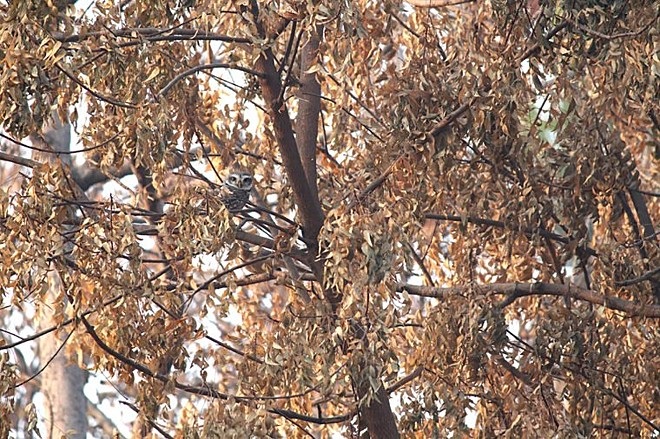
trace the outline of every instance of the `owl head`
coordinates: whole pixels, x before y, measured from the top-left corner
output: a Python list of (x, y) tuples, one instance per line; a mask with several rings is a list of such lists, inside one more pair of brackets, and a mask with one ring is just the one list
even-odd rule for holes
[(232, 172), (226, 179), (223, 184), (233, 192), (238, 190), (243, 191), (249, 192), (252, 188), (253, 184), (253, 179), (252, 175), (246, 172)]

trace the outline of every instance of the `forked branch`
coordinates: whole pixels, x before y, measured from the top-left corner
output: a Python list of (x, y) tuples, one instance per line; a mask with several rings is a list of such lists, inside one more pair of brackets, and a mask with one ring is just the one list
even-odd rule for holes
[[(304, 169), (294, 134), (291, 120), (286, 105), (279, 98), (281, 94), (282, 84), (275, 65), (273, 52), (269, 47), (265, 47), (256, 62), (255, 70), (262, 72), (266, 75), (259, 78), (264, 100), (267, 104), (268, 111), (273, 121), (273, 127), (284, 166), (291, 184), (295, 200), (299, 210), (303, 226), (303, 233), (308, 240), (315, 240), (322, 226), (324, 217), (320, 204), (315, 198), (306, 177)], [(259, 20), (259, 8), (256, 1), (251, 1), (251, 11), (260, 34), (265, 37), (266, 33)]]

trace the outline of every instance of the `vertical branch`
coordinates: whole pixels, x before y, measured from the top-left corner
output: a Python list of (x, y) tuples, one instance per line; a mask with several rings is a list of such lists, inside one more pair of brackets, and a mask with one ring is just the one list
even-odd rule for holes
[[(651, 244), (652, 242), (656, 242), (656, 232), (647, 207), (646, 201), (641, 193), (633, 189), (629, 189), (628, 191), (636, 211), (638, 219), (643, 231), (642, 239), (640, 243), (640, 248), (643, 250), (647, 240)], [(653, 294), (657, 303), (660, 303), (660, 283), (653, 283), (652, 286)], [(647, 270), (651, 268), (647, 263)]]
[[(644, 267), (648, 270), (650, 269), (648, 262), (644, 262), (649, 260), (649, 255), (645, 247), (645, 238), (650, 239), (655, 235), (652, 234), (647, 236), (646, 233), (643, 237), (640, 231), (639, 226), (636, 220), (633, 212), (629, 205), (624, 192), (619, 192), (617, 195), (622, 205), (624, 212), (627, 216), (630, 227), (631, 227), (638, 250), (642, 259)], [(654, 285), (653, 289), (653, 293), (657, 301), (660, 300), (660, 292), (657, 286)], [(635, 191), (630, 191), (631, 197), (634, 192)], [(646, 220), (641, 219), (640, 222), (644, 222)], [(649, 229), (645, 229), (647, 233)], [(644, 202), (643, 207), (646, 207)]]
[(309, 31), (301, 53), (301, 65), (300, 80), (302, 84), (299, 95), (299, 103), (296, 127), (298, 142), (303, 168), (315, 202), (319, 203), (318, 196), (316, 157), (316, 148), (319, 118), (321, 107), (320, 100), (321, 88), (314, 71), (309, 71), (316, 66), (321, 35), (323, 30), (321, 25)]
[(643, 238), (646, 240), (654, 240), (655, 232), (652, 220), (651, 219), (646, 202), (642, 194), (636, 190), (630, 188), (628, 191), (632, 200), (640, 224), (643, 230)]

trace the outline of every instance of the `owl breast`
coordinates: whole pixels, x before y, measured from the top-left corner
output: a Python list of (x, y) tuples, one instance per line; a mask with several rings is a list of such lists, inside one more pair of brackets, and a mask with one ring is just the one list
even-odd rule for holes
[(234, 213), (240, 211), (245, 205), (249, 199), (249, 192), (241, 189), (228, 189), (226, 194), (221, 199), (228, 211)]

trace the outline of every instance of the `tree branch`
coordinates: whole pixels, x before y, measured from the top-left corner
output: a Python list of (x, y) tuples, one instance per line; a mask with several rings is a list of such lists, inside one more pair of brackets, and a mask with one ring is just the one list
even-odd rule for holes
[(467, 3), (471, 3), (476, 0), (457, 0), (453, 1), (441, 0), (407, 0), (405, 1), (415, 7), (426, 8), (436, 8), (452, 6), (459, 5)]
[[(496, 227), (504, 229), (508, 229), (506, 223), (499, 221), (470, 216), (464, 217), (457, 215), (450, 215), (427, 213), (424, 218), (435, 220), (440, 220), (457, 222), (461, 222), (465, 221), (477, 225)], [(533, 228), (525, 227), (520, 231), (529, 236), (538, 234), (542, 237), (566, 244), (570, 242), (570, 237), (560, 235), (541, 228)], [(589, 247), (583, 248), (588, 256), (596, 256), (597, 254), (595, 250)]]
[(54, 33), (53, 36), (56, 40), (64, 43), (79, 42), (86, 39), (98, 37), (111, 34), (115, 37), (132, 38), (141, 37), (148, 41), (162, 41), (185, 40), (195, 41), (208, 40), (243, 44), (253, 42), (248, 38), (233, 37), (197, 29), (162, 29), (149, 27), (151, 28), (127, 28), (104, 31), (99, 31), (73, 35), (66, 35), (62, 33)]
[(628, 286), (643, 282), (644, 281), (654, 279), (660, 276), (660, 267), (655, 268), (655, 269), (648, 271), (640, 276), (634, 278), (614, 282), (618, 286)]
[(130, 109), (136, 109), (137, 105), (133, 103), (129, 103), (123, 102), (108, 96), (106, 96), (94, 90), (90, 87), (85, 84), (80, 80), (72, 73), (58, 63), (56, 63), (55, 66), (75, 83), (83, 89), (90, 93), (93, 96), (100, 100), (119, 107)]
[[(499, 306), (506, 307), (521, 297), (547, 295), (551, 296), (568, 297), (603, 306), (609, 309), (626, 312), (631, 316), (637, 316), (653, 318), (660, 318), (660, 305), (643, 304), (609, 296), (603, 296), (592, 290), (588, 290), (572, 285), (564, 285), (539, 282), (535, 283), (496, 283), (484, 285), (478, 285), (477, 288), (496, 295), (509, 295)], [(400, 285), (396, 290), (421, 297), (441, 298), (449, 294), (463, 293), (475, 286), (459, 286), (443, 288), (411, 285)]]
[(317, 28), (309, 31), (301, 53), (301, 62), (299, 101), (296, 123), (297, 138), (300, 151), (303, 169), (304, 169), (314, 203), (319, 204), (318, 195), (316, 159), (316, 147), (318, 132), (319, 117), (321, 109), (320, 100), (321, 88), (314, 71), (309, 71), (317, 66), (318, 51), (323, 28), (319, 25)]
[(646, 240), (650, 240), (654, 238), (656, 234), (653, 223), (650, 216), (646, 202), (641, 193), (635, 190), (628, 189), (631, 198), (640, 224), (643, 230), (643, 238)]
[(158, 92), (158, 96), (163, 96), (179, 81), (187, 76), (189, 76), (201, 71), (219, 68), (233, 69), (259, 77), (264, 77), (263, 73), (248, 68), (233, 64), (227, 63), (213, 63), (196, 66), (186, 70), (176, 76)]
[[(306, 177), (294, 135), (290, 117), (285, 104), (278, 99), (282, 88), (279, 76), (275, 67), (273, 53), (271, 48), (265, 47), (256, 62), (256, 70), (264, 72), (266, 76), (259, 78), (263, 96), (273, 122), (273, 126), (279, 149), (290, 182), (292, 187), (295, 200), (301, 216), (304, 236), (309, 240), (315, 241), (324, 221), (324, 216), (319, 203), (314, 196)], [(255, 0), (251, 0), (251, 10), (260, 35), (265, 38), (266, 34), (260, 22), (258, 5)]]
[(621, 38), (634, 37), (639, 35), (644, 32), (656, 22), (660, 16), (660, 11), (659, 9), (654, 18), (650, 20), (647, 24), (642, 25), (637, 31), (626, 32), (608, 35), (589, 28), (580, 24), (574, 20), (564, 16), (564, 20), (568, 21), (571, 25), (590, 35), (609, 41)]
[(41, 165), (41, 163), (31, 159), (1, 152), (0, 153), (0, 161), (5, 161), (17, 164), (18, 165), (33, 168), (37, 167)]
[[(568, 22), (564, 20), (549, 31), (543, 38), (546, 42), (547, 41), (554, 37), (558, 33), (562, 30), (569, 26)], [(531, 47), (520, 57), (519, 61), (521, 62), (526, 59), (530, 57), (540, 51), (542, 44), (538, 43)]]

